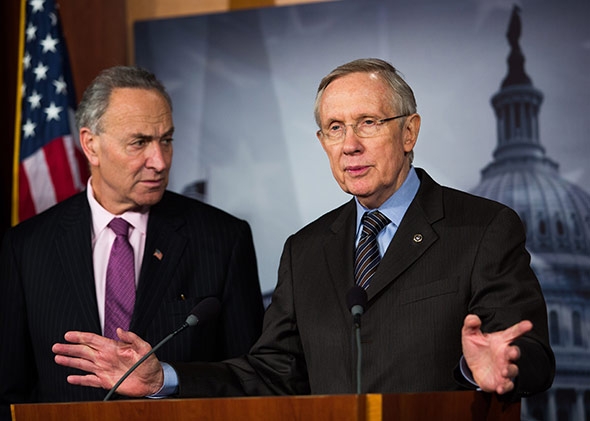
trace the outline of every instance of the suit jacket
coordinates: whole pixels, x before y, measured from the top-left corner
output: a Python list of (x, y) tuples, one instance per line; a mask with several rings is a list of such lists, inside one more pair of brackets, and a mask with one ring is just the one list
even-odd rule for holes
[[(368, 302), (362, 317), (362, 393), (388, 393), (457, 390), (467, 386), (455, 380), (455, 371), (462, 355), (461, 330), (465, 316), (474, 312), (483, 320), (483, 331), (492, 332), (504, 329), (524, 319), (532, 320), (534, 330), (517, 341), (522, 353), (515, 394), (522, 397), (549, 388), (554, 375), (555, 362), (548, 340), (546, 308), (539, 284), (530, 267), (530, 257), (525, 248), (525, 235), (520, 219), (514, 211), (501, 204), (438, 185), (423, 170), (417, 169), (421, 184), (381, 262), (368, 290)], [(247, 357), (216, 364), (175, 364), (180, 383), (179, 396), (285, 394), (322, 394), (355, 393), (356, 351), (350, 311), (347, 307), (346, 294), (354, 284), (353, 271), (356, 208), (354, 200), (312, 222), (286, 241), (280, 264), (278, 284), (265, 317), (262, 335)]]
[[(136, 303), (130, 329), (153, 345), (182, 325), (192, 308), (205, 297), (216, 296), (222, 303), (221, 313), (216, 320), (184, 331), (157, 351), (158, 358), (180, 361), (216, 361), (244, 354), (260, 335), (263, 313), (263, 307), (251, 230), (247, 223), (211, 206), (167, 191), (160, 202), (151, 208), (148, 222), (145, 251), (137, 288)], [(64, 333), (71, 329), (101, 334), (95, 291), (92, 256), (90, 208), (84, 191), (8, 231), (4, 239), (0, 263), (1, 288), (0, 301), (0, 397), (5, 416), (8, 402), (29, 402), (100, 400), (106, 395), (104, 390), (68, 385), (65, 377), (74, 371), (54, 363), (51, 347), (55, 342), (64, 342)]]

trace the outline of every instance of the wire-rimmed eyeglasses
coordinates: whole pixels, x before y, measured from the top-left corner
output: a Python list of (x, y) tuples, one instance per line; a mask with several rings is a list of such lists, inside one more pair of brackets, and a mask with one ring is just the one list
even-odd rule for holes
[(343, 124), (339, 122), (333, 122), (326, 130), (318, 130), (317, 134), (322, 136), (322, 140), (326, 143), (334, 144), (342, 141), (346, 135), (346, 127), (348, 126), (352, 127), (353, 132), (360, 138), (368, 138), (378, 136), (382, 130), (384, 123), (400, 118), (408, 116), (410, 114), (403, 114), (387, 118), (379, 119), (365, 117), (353, 124)]

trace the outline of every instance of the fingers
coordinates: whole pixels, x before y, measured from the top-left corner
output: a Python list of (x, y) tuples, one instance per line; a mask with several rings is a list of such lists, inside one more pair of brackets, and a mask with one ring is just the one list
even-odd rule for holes
[(498, 394), (502, 394), (510, 392), (514, 389), (514, 379), (518, 377), (519, 372), (519, 368), (515, 362), (520, 358), (520, 351), (519, 347), (515, 346), (507, 346), (505, 353), (505, 359), (506, 357), (505, 367), (500, 370), (501, 378), (498, 382), (495, 390)]
[(521, 358), (521, 352), (519, 347), (512, 342), (533, 328), (532, 322), (525, 320), (521, 321), (503, 330), (490, 333), (483, 333), (481, 329), (482, 325), (481, 319), (473, 313), (465, 317), (462, 329), (462, 341), (463, 351), (466, 361), (472, 372), (475, 380), (482, 390), (504, 394), (514, 390), (514, 379), (518, 377), (519, 371), (516, 362)]
[(52, 346), (52, 351), (57, 354), (73, 357), (84, 358), (90, 359), (93, 352), (103, 352), (106, 350), (112, 349), (136, 342), (140, 345), (144, 343), (136, 334), (119, 329), (117, 331), (120, 341), (113, 340), (93, 333), (76, 331), (69, 331), (65, 333), (64, 337), (69, 344), (57, 343)]
[(52, 347), (52, 351), (56, 354), (54, 357), (54, 361), (59, 365), (77, 369), (90, 373), (95, 373), (101, 363), (101, 361), (96, 352), (91, 348), (85, 345), (56, 344)]
[[(509, 343), (518, 338), (524, 334), (532, 330), (533, 326), (531, 322), (527, 320), (523, 320), (498, 333), (502, 333), (503, 339), (508, 343)], [(480, 329), (482, 325), (481, 319), (477, 315), (473, 314), (468, 314), (464, 320), (464, 324), (462, 329), (464, 335), (471, 334)]]
[(519, 372), (518, 366), (516, 364), (512, 363), (513, 364), (508, 364), (504, 371), (502, 372), (504, 378), (509, 379), (513, 379), (517, 377)]
[(75, 331), (69, 331), (65, 333), (64, 338), (69, 342), (75, 344), (83, 344), (95, 348), (99, 348), (110, 342), (114, 341), (113, 340), (94, 333)]
[(67, 356), (58, 354), (54, 356), (54, 361), (58, 364), (64, 366), (81, 370), (87, 372), (92, 372), (95, 366), (94, 362), (90, 361), (90, 360), (79, 357), (73, 356)]
[(57, 343), (52, 346), (52, 353), (59, 355), (70, 356), (81, 357), (84, 352), (85, 346), (80, 345), (65, 344)]
[[(496, 388), (496, 392), (499, 394), (503, 394), (512, 391), (515, 387), (514, 383), (514, 379), (518, 377), (519, 371), (518, 366), (514, 363), (509, 363), (502, 371), (502, 379)], [(521, 355), (517, 352), (517, 358)]]
[(496, 393), (500, 395), (510, 392), (514, 388), (514, 384), (512, 380), (507, 380), (507, 381), (503, 383), (496, 388)]
[(509, 345), (506, 349), (506, 360), (509, 361), (515, 362), (516, 361), (520, 358), (520, 349), (518, 346), (514, 345)]
[(528, 332), (533, 329), (533, 325), (529, 320), (525, 320), (517, 323), (503, 331), (504, 338), (507, 342), (511, 342), (524, 334)]
[(88, 372), (92, 372), (95, 368), (95, 364), (93, 360), (91, 350), (87, 346), (79, 345), (56, 344), (52, 347), (52, 351), (55, 353), (54, 360), (58, 365), (74, 368)]
[[(52, 346), (52, 351), (58, 356), (62, 355), (63, 356), (80, 358), (85, 359), (91, 359), (93, 352), (98, 349), (103, 349), (114, 344), (115, 341), (109, 339), (92, 333), (73, 331), (68, 331), (63, 337), (70, 343), (57, 343)], [(64, 362), (66, 361), (60, 358), (59, 361)], [(57, 358), (56, 362), (60, 363)]]
[(88, 386), (98, 388), (103, 388), (100, 379), (96, 376), (92, 374), (86, 375), (71, 375), (67, 377), (67, 382), (73, 385)]
[(70, 343), (57, 343), (52, 346), (52, 351), (55, 355), (54, 360), (57, 364), (68, 367), (74, 368), (88, 372), (94, 372), (96, 368), (97, 359), (101, 349), (103, 350), (113, 346), (117, 342), (93, 333), (74, 331), (68, 331), (63, 337)]

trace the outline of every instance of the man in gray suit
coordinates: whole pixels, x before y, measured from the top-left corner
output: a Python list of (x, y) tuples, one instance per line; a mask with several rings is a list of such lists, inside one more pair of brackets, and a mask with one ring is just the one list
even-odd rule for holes
[[(216, 319), (182, 333), (157, 351), (159, 358), (177, 361), (217, 361), (244, 354), (259, 336), (262, 324), (263, 308), (252, 236), (248, 223), (206, 204), (166, 191), (172, 158), (173, 121), (171, 100), (161, 83), (151, 73), (139, 68), (119, 66), (103, 71), (86, 90), (76, 114), (82, 148), (90, 164), (91, 176), (85, 191), (14, 227), (5, 235), (0, 261), (0, 419), (10, 419), (9, 403), (102, 400), (106, 391), (72, 386), (66, 380), (68, 376), (80, 372), (55, 364), (51, 347), (70, 330), (82, 330), (118, 339), (117, 326), (135, 332), (153, 345), (181, 326), (192, 308), (206, 297), (217, 297), (221, 303), (220, 313)], [(132, 249), (128, 292), (110, 297), (107, 269), (111, 247), (116, 237), (109, 224), (114, 217), (126, 220), (126, 233)], [(126, 321), (115, 320), (112, 330), (105, 327), (113, 312), (109, 309), (120, 298), (132, 298)]]
[[(425, 171), (411, 165), (421, 122), (412, 90), (389, 63), (376, 59), (361, 59), (339, 66), (321, 81), (316, 98), (315, 116), (319, 127), (317, 136), (329, 158), (333, 175), (342, 189), (354, 196), (352, 200), (306, 226), (286, 241), (280, 265), (278, 283), (265, 317), (262, 336), (246, 356), (217, 363), (162, 363), (151, 357), (118, 391), (123, 394), (137, 396), (172, 393), (182, 397), (196, 396), (353, 393), (356, 388), (356, 350), (347, 293), (357, 282), (366, 289), (362, 333), (361, 393), (381, 393), (439, 391), (476, 388), (512, 397), (528, 396), (546, 390), (552, 383), (556, 363), (549, 345), (545, 302), (525, 247), (525, 231), (516, 213), (502, 204), (438, 185)], [(124, 371), (109, 368), (121, 363), (123, 345), (135, 350), (134, 362), (150, 349), (136, 334), (125, 333), (120, 344), (85, 332), (69, 332), (65, 337), (69, 344), (55, 344), (56, 362), (93, 373), (68, 379), (72, 384), (109, 388)], [(378, 234), (366, 234), (365, 226), (379, 226)]]

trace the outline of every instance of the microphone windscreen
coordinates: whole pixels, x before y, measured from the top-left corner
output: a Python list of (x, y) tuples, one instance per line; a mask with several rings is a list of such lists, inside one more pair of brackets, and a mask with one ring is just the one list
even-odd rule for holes
[(347, 304), (350, 311), (356, 306), (360, 306), (363, 310), (366, 305), (367, 301), (367, 294), (365, 289), (357, 285), (355, 285), (348, 291), (346, 296)]
[(219, 300), (215, 297), (207, 297), (198, 303), (191, 311), (189, 315), (186, 320), (186, 322), (189, 326), (193, 326), (200, 322), (207, 321), (216, 318), (220, 311), (221, 307)]

